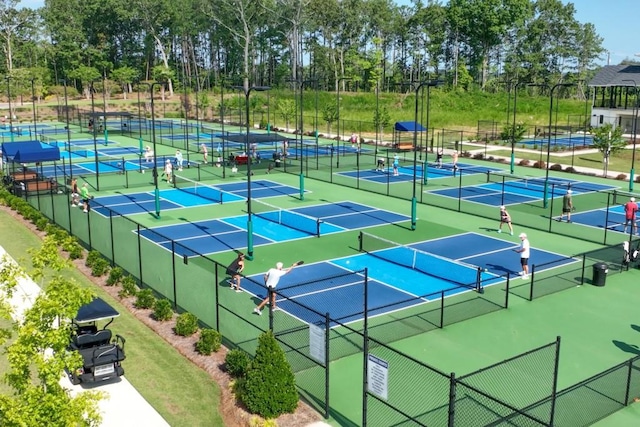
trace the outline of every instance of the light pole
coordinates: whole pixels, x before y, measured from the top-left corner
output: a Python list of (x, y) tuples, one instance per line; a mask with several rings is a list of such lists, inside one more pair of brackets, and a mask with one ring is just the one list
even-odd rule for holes
[(34, 124), (34, 133), (37, 137), (37, 116), (35, 100), (36, 100), (35, 93), (35, 78), (31, 79), (32, 100), (32, 105)]
[(622, 80), (622, 82), (628, 82), (633, 83), (635, 100), (634, 98), (634, 107), (633, 112), (634, 116), (633, 121), (633, 142), (632, 159), (630, 172), (629, 187), (629, 192), (633, 191), (634, 185), (634, 178), (635, 172), (634, 168), (635, 162), (636, 138), (637, 130), (638, 104), (638, 96), (637, 85), (634, 79), (627, 79), (626, 80)]
[[(414, 122), (413, 149), (414, 153), (413, 178), (413, 186), (411, 206), (411, 229), (416, 230), (417, 206), (417, 200), (416, 195), (417, 187), (416, 183), (417, 177), (417, 135), (418, 113), (418, 100), (420, 89), (425, 86), (427, 87), (427, 133), (429, 130), (428, 124), (429, 116), (429, 88), (437, 85), (438, 81), (426, 81), (418, 84), (415, 90), (415, 99)], [(425, 169), (422, 173), (426, 175), (427, 171)]]
[(163, 84), (165, 83), (155, 81), (149, 85), (150, 89), (150, 93), (151, 101), (150, 101), (152, 120), (152, 133), (153, 157), (153, 171), (154, 189), (155, 211), (155, 215), (156, 219), (160, 219), (160, 199), (158, 183), (158, 174), (159, 176), (157, 160), (156, 139), (155, 117), (154, 98), (154, 86)]
[(336, 168), (339, 168), (340, 140), (340, 99), (339, 95), (340, 91), (340, 83), (344, 81), (348, 81), (352, 79), (348, 77), (342, 77), (337, 80), (336, 100), (337, 112), (336, 110), (337, 124), (337, 145), (336, 164)]
[[(251, 198), (251, 162), (249, 158), (247, 162), (247, 251), (246, 258), (251, 261), (253, 258), (253, 232), (252, 221)], [(245, 98), (246, 129), (245, 144), (245, 149), (246, 153), (250, 153), (250, 140), (249, 99), (252, 91), (266, 91), (270, 90), (270, 86), (249, 86), (247, 84), (244, 86), (233, 86), (234, 89), (244, 92)]]
[(514, 89), (514, 93), (513, 116), (513, 124), (512, 139), (511, 150), (510, 173), (514, 175), (515, 169), (515, 142), (516, 144), (515, 138), (516, 126), (517, 104), (517, 100), (518, 86), (520, 85), (529, 84), (526, 82), (516, 82)]
[(64, 85), (65, 109), (66, 122), (67, 144), (67, 150), (69, 153), (69, 170), (70, 178), (73, 179), (73, 169), (72, 164), (71, 147), (70, 148), (71, 141), (70, 130), (69, 125), (70, 127), (69, 112), (68, 103), (67, 88), (67, 84), (66, 80), (62, 80)]
[[(142, 128), (141, 111), (140, 88), (141, 85), (144, 85), (149, 86), (149, 84), (144, 82), (138, 81), (137, 84), (137, 96), (138, 106), (139, 138), (139, 146), (140, 156), (142, 156), (144, 150), (143, 147)], [(146, 121), (146, 116), (145, 119), (145, 135), (146, 133), (146, 128), (147, 130)]]
[(93, 139), (94, 157), (96, 173), (96, 191), (99, 191), (99, 166), (97, 146), (96, 125), (95, 111), (94, 90), (94, 81), (91, 81), (90, 84), (91, 106), (91, 117), (92, 125), (91, 127)]
[(550, 94), (550, 107), (549, 114), (548, 137), (548, 142), (546, 159), (545, 170), (546, 168), (544, 187), (544, 194), (543, 205), (546, 209), (548, 205), (548, 196), (549, 188), (548, 190), (549, 168), (550, 153), (551, 139), (552, 129), (553, 107), (553, 94), (556, 88), (561, 87), (566, 87), (573, 86), (573, 83), (558, 83), (551, 87)]
[(10, 141), (14, 143), (13, 127), (12, 123), (13, 117), (11, 102), (11, 98), (10, 85), (11, 75), (6, 75), (5, 78), (7, 82), (7, 90), (9, 109), (10, 135)]

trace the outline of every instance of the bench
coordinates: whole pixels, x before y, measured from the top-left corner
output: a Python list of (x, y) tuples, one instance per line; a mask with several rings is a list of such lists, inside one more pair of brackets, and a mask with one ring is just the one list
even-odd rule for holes
[(11, 175), (11, 178), (15, 181), (26, 181), (37, 180), (38, 176), (35, 172), (27, 171), (23, 171), (25, 172), (17, 172)]
[(395, 146), (396, 150), (401, 151), (413, 151), (414, 147), (413, 143), (396, 143)]

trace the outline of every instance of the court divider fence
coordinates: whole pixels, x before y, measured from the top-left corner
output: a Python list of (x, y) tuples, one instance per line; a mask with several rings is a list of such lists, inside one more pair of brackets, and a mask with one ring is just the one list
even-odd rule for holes
[[(361, 145), (360, 151), (334, 147), (328, 155), (317, 157), (289, 157), (290, 162), (283, 170), (288, 173), (298, 175), (302, 171), (305, 177), (403, 200), (410, 206), (414, 195), (418, 203), (490, 219), (499, 222), (499, 210), (497, 205), (478, 203), (478, 197), (489, 191), (500, 199), (500, 203), (508, 206), (514, 226), (524, 230), (534, 229), (605, 245), (620, 245), (625, 241), (635, 240), (630, 227), (623, 233), (624, 218), (620, 223), (618, 210), (630, 195), (616, 190), (594, 190), (594, 184), (602, 185), (585, 176), (584, 182), (579, 175), (551, 172), (547, 190), (547, 204), (540, 193), (536, 198), (537, 190), (529, 191), (526, 187), (537, 181), (536, 186), (545, 180), (545, 168), (526, 168), (527, 175), (512, 175), (498, 169), (505, 168), (498, 163), (473, 160), (461, 157), (458, 162), (463, 165), (454, 171), (448, 158), (442, 168), (436, 166), (436, 154), (428, 151), (400, 151), (387, 147), (376, 147)], [(574, 216), (584, 212), (597, 216), (588, 223), (597, 225), (586, 226), (557, 221), (562, 215), (562, 196), (569, 187), (573, 190)], [(400, 178), (393, 176), (391, 165), (398, 155)], [(522, 193), (533, 192), (535, 197), (517, 198)], [(486, 168), (493, 168), (497, 171), (487, 173)], [(378, 167), (379, 161), (384, 164), (382, 171)]]
[[(510, 380), (502, 377), (524, 370), (537, 378), (551, 365), (538, 363), (534, 357), (530, 367), (520, 366), (528, 353), (477, 373), (460, 378), (443, 373), (406, 355), (392, 345), (395, 341), (508, 307), (510, 278), (506, 275), (504, 285), (484, 286), (485, 293), (469, 291), (450, 296), (446, 290), (434, 295), (416, 297), (413, 305), (394, 312), (393, 320), (372, 314), (380, 310), (388, 311), (391, 307), (365, 305), (368, 283), (366, 271), (321, 278), (300, 285), (313, 290), (338, 283), (350, 286), (362, 293), (362, 313), (342, 313), (336, 320), (303, 304), (285, 289), (277, 291), (278, 296), (295, 316), (270, 310), (268, 327), (252, 313), (244, 300), (233, 298), (235, 292), (228, 292), (224, 265), (124, 216), (107, 209), (108, 215), (86, 214), (70, 204), (70, 193), (64, 192), (27, 197), (27, 201), (51, 220), (74, 235), (89, 249), (97, 251), (138, 280), (140, 285), (152, 289), (159, 297), (169, 299), (177, 310), (192, 312), (204, 325), (220, 331), (227, 346), (255, 354), (258, 335), (271, 328), (282, 346), (295, 374), (297, 387), (302, 397), (325, 417), (330, 416), (330, 362), (359, 353), (379, 368), (392, 359), (394, 376), (389, 378), (389, 386), (402, 386), (401, 398), (385, 399), (375, 393), (371, 395), (371, 378), (363, 371), (362, 393), (368, 404), (363, 411), (363, 425), (369, 420), (388, 420), (394, 424), (410, 420), (417, 425), (428, 425), (424, 420), (455, 420), (450, 425), (467, 425), (479, 416), (520, 425), (549, 425), (541, 414), (554, 413), (553, 404), (559, 419), (570, 420), (569, 414), (580, 413), (585, 398), (592, 402), (586, 415), (592, 421), (602, 418), (629, 403), (633, 396), (640, 395), (638, 357), (579, 384), (526, 407), (538, 394), (523, 402), (515, 400), (503, 389), (493, 389), (495, 382)], [(592, 259), (617, 259), (617, 250), (608, 249), (583, 255), (583, 264)], [(596, 408), (604, 397), (615, 391), (616, 400)], [(267, 291), (263, 284), (254, 282), (265, 296)], [(429, 401), (433, 408), (424, 405), (424, 396), (431, 396)], [(409, 395), (407, 385), (419, 387)], [(592, 392), (600, 386), (604, 392)], [(361, 320), (351, 318), (362, 314)], [(536, 285), (541, 278), (530, 282)]]

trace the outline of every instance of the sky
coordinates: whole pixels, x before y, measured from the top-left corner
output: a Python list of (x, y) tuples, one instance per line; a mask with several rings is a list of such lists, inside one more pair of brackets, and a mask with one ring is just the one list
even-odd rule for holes
[[(604, 39), (603, 46), (608, 52), (601, 57), (599, 64), (604, 65), (608, 63), (614, 65), (619, 63), (626, 58), (633, 59), (635, 54), (640, 52), (640, 47), (635, 36), (635, 26), (633, 18), (640, 16), (640, 0), (572, 0), (576, 10), (576, 19), (582, 23), (591, 23), (595, 26), (597, 34)], [(44, 5), (44, 0), (23, 0), (18, 4), (24, 7), (37, 8)], [(393, 0), (400, 4), (410, 4), (410, 0)], [(562, 0), (565, 5), (569, 1)]]

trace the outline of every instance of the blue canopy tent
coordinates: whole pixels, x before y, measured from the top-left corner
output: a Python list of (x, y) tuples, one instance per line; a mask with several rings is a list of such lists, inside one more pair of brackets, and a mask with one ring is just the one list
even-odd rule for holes
[(39, 141), (28, 141), (24, 142), (2, 143), (2, 154), (7, 161), (21, 164), (32, 163), (38, 163), (48, 161), (56, 161), (60, 160), (60, 151), (58, 147), (52, 147), (44, 148)]
[[(414, 151), (414, 143), (415, 133), (420, 132), (426, 132), (427, 128), (414, 121), (406, 121), (404, 122), (396, 122), (394, 126), (393, 142), (393, 146), (395, 149), (404, 151), (409, 150)], [(418, 144), (419, 146), (422, 141), (422, 137)]]

